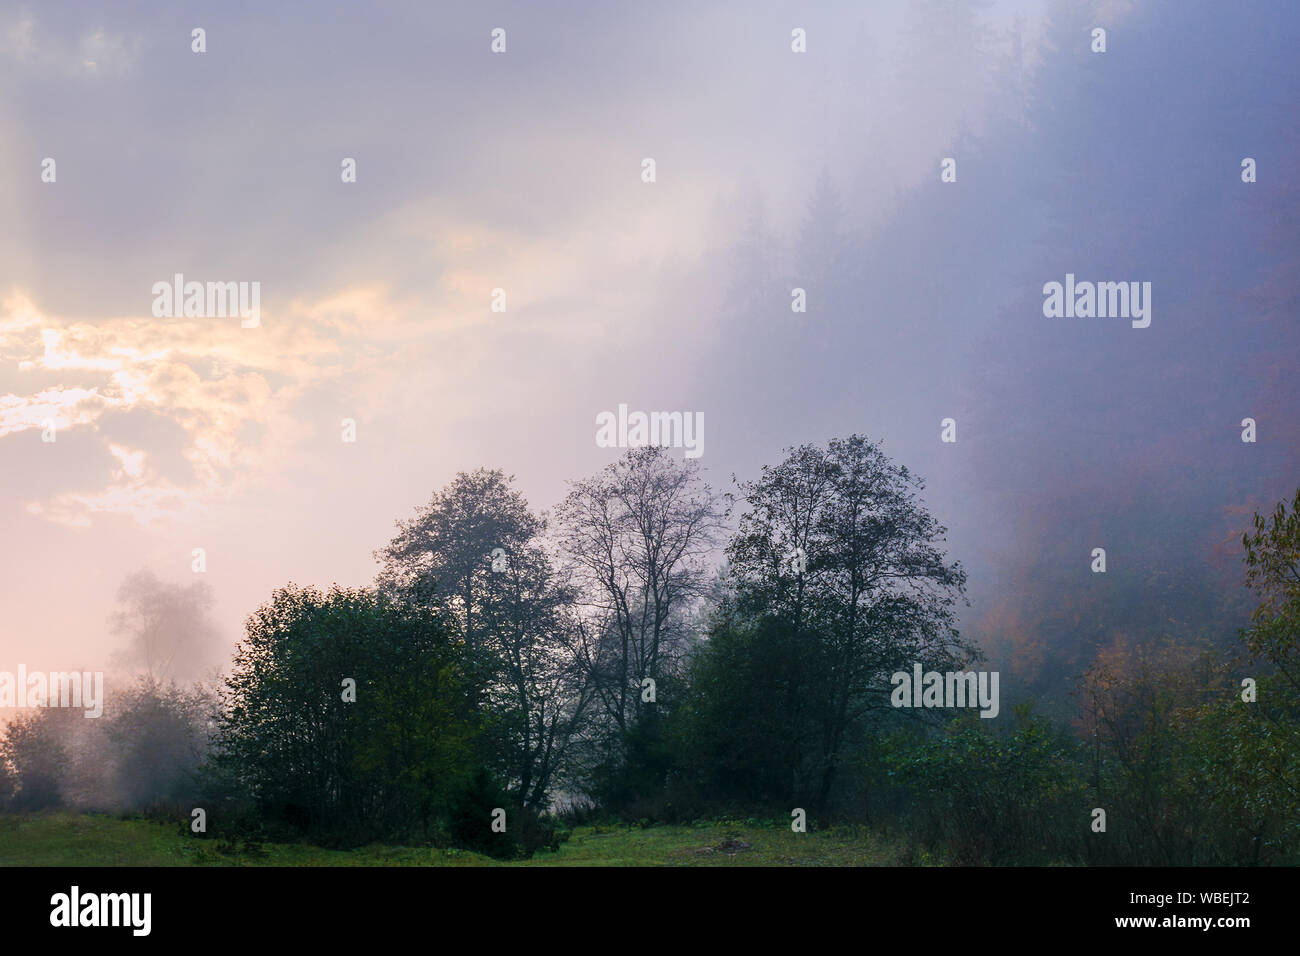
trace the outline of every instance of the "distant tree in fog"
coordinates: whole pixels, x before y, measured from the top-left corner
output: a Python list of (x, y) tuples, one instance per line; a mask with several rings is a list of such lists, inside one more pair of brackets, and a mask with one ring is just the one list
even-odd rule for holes
[(211, 588), (201, 581), (188, 585), (170, 584), (162, 581), (148, 569), (129, 574), (121, 585), (117, 596), (119, 607), (112, 617), (113, 634), (126, 639), (126, 646), (117, 654), (117, 661), (125, 667), (141, 671), (154, 681), (187, 680), (202, 676), (215, 661), (218, 633), (209, 616), (213, 601)]

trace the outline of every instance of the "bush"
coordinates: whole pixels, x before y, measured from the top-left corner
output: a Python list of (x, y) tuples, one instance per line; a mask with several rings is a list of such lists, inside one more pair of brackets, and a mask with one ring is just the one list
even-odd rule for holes
[(909, 790), (913, 803), (908, 815), (924, 845), (944, 847), (955, 863), (968, 865), (1001, 863), (1042, 864), (1079, 860), (1087, 832), (1086, 791), (1080, 773), (1073, 740), (1023, 708), (1017, 708), (1014, 728), (1002, 735), (985, 728), (977, 716), (955, 720), (943, 731), (916, 740), (900, 734), (885, 760), (892, 778)]
[[(514, 803), (503, 786), (485, 769), (480, 769), (455, 796), (448, 815), (448, 834), (454, 845), (500, 859), (530, 858), (538, 849), (557, 851), (561, 842), (555, 819)], [(497, 808), (505, 811), (505, 830), (497, 832), (493, 827)]]
[[(376, 840), (417, 843), (431, 841), (453, 797), (484, 761), (480, 751), (482, 689), (452, 620), (435, 610), (396, 602), (373, 592), (335, 588), (327, 593), (291, 587), (282, 589), (249, 620), (246, 641), (236, 654), (234, 674), (228, 679), (218, 745), (220, 770), (256, 802), (268, 824), (283, 824), (339, 847)], [(344, 699), (342, 691), (349, 678), (355, 685), (355, 700)]]

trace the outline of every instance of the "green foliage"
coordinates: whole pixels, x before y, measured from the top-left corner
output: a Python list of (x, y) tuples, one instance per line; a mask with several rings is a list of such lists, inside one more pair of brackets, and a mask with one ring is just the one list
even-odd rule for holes
[[(558, 849), (561, 839), (553, 818), (540, 815), (530, 808), (513, 803), (511, 795), (484, 767), (470, 777), (453, 796), (448, 816), (447, 832), (452, 841), (459, 847), (499, 859), (518, 859), (530, 856), (539, 849), (554, 851)], [(504, 830), (493, 829), (493, 813), (499, 809), (504, 811)]]
[(527, 859), (495, 859), (469, 850), (437, 847), (375, 844), (345, 850), (324, 848), (310, 843), (235, 839), (199, 841), (174, 826), (108, 816), (60, 812), (35, 815), (0, 814), (0, 867), (122, 865), (161, 867), (180, 866), (366, 866), (430, 867), (435, 866), (745, 866), (886, 865), (900, 860), (899, 848), (860, 828), (843, 828), (804, 834), (791, 833), (788, 823), (753, 828), (740, 821), (702, 823), (696, 826), (608, 827), (580, 826), (553, 852), (538, 853)]
[[(335, 588), (326, 593), (291, 586), (280, 590), (250, 620), (225, 691), (226, 708), (220, 727), (218, 763), (250, 793), (268, 820), (290, 824), (321, 838), (332, 834), (352, 844), (381, 836), (421, 840), (433, 836), (441, 813), (481, 762), (476, 749), (482, 718), (474, 668), (447, 617), (431, 608), (398, 602), (373, 592)], [(356, 681), (356, 702), (343, 701), (343, 681)]]
[(679, 709), (675, 702), (681, 700), (686, 687), (684, 680), (668, 675), (660, 680), (657, 705), (644, 709), (639, 719), (616, 734), (617, 750), (598, 766), (590, 776), (595, 785), (593, 794), (602, 808), (624, 820), (643, 820), (653, 823), (688, 821), (702, 806), (697, 794), (680, 774), (681, 754), (680, 738), (674, 737)]
[[(825, 448), (809, 444), (789, 450), (784, 462), (764, 468), (760, 480), (740, 485), (746, 504), (727, 554), (737, 583), (738, 610), (749, 619), (777, 618), (788, 636), (764, 635), (761, 647), (785, 658), (808, 676), (798, 706), (813, 728), (817, 778), (812, 800), (819, 808), (829, 807), (836, 779), (855, 738), (888, 710), (888, 675), (915, 662), (946, 668), (978, 655), (956, 632), (955, 605), (964, 594), (966, 575), (959, 563), (946, 561), (943, 546), (946, 530), (930, 515), (919, 498), (925, 483), (862, 436), (831, 440)], [(802, 741), (797, 754), (783, 753), (786, 764), (804, 759)], [(781, 647), (794, 648), (805, 660), (795, 663)]]
[(541, 539), (546, 521), (530, 512), (527, 503), (503, 472), (483, 469), (460, 475), (407, 522), (399, 522), (399, 535), (377, 554), (383, 564), (379, 579), (385, 593), (438, 609), (454, 621), (482, 671), (488, 717), (481, 729), (483, 751), (510, 788), (513, 800), (538, 810), (546, 807), (555, 777), (568, 769), (568, 745), (581, 726), (587, 699), (573, 650), (572, 594), (561, 584)]
[(1258, 514), (1254, 516), (1255, 535), (1243, 535), (1248, 585), (1260, 601), (1251, 618), (1251, 624), (1242, 637), (1253, 658), (1265, 660), (1275, 666), (1289, 687), (1288, 693), (1293, 700), (1300, 696), (1300, 489), (1297, 489), (1289, 514), (1285, 502), (1280, 502), (1268, 518)]
[(1245, 863), (1300, 863), (1300, 492), (1298, 488), (1289, 508), (1280, 501), (1270, 515), (1254, 515), (1254, 533), (1243, 536), (1246, 583), (1259, 602), (1240, 638), (1253, 663), (1261, 666), (1256, 674), (1256, 700), (1246, 702), (1239, 682), (1249, 669), (1236, 667), (1229, 692), (1213, 704), (1201, 708), (1187, 723), (1197, 758), (1192, 770), (1203, 786), (1231, 848), (1225, 855)]
[[(167, 819), (189, 862), (252, 863), (285, 859), (305, 833), (318, 846), (350, 848), (378, 840), (439, 847), (439, 851), (380, 848), (380, 861), (521, 860), (542, 849), (556, 853), (584, 819), (633, 824), (584, 830), (584, 839), (618, 838), (614, 861), (744, 861), (758, 846), (791, 862), (880, 860), (837, 823), (873, 821), (872, 840), (899, 830), (907, 846), (885, 854), (898, 863), (1300, 864), (1300, 500), (1256, 521), (1245, 541), (1248, 584), (1260, 602), (1241, 638), (1250, 663), (1169, 640), (1116, 645), (1099, 654), (1084, 679), (1082, 713), (1072, 734), (1021, 704), (1010, 719), (915, 720), (888, 707), (888, 672), (912, 662), (952, 668), (973, 656), (954, 630), (953, 602), (962, 594), (964, 572), (945, 562), (936, 543), (943, 533), (912, 496), (920, 483), (855, 436), (826, 450), (804, 446), (746, 490), (748, 508), (731, 548), (736, 586), (707, 617), (707, 637), (686, 654), (681, 617), (640, 635), (676, 640), (671, 666), (623, 655), (618, 620), (581, 620), (530, 537), (539, 529), (496, 473), (472, 476), (506, 504), (488, 529), (473, 530), (484, 516), (460, 492), (438, 500), (424, 521), (479, 535), (463, 549), (446, 540), (425, 555), (466, 572), (461, 594), (443, 599), (419, 568), (423, 530), (407, 528), (410, 548), (389, 570), (411, 579), (386, 591), (284, 587), (251, 618), (225, 687), (213, 758), (191, 773), (204, 745), (205, 696), (147, 679), (119, 699), (102, 738), (130, 807), (204, 806), (211, 834), (194, 835), (179, 809)], [(54, 807), (87, 783), (68, 774), (87, 749), (79, 714), (50, 710), (14, 718), (0, 747), (0, 802), (22, 810)], [(582, 759), (570, 778), (588, 782), (566, 818), (540, 812), (572, 738)], [(479, 551), (514, 521), (512, 571), (485, 572)], [(809, 833), (791, 842), (788, 813), (796, 806), (809, 810)], [(660, 826), (705, 818), (688, 832), (715, 836), (705, 845)], [(639, 675), (657, 674), (655, 700), (640, 697)], [(1105, 833), (1090, 828), (1096, 806), (1108, 813)], [(790, 545), (804, 550), (807, 564), (785, 564)], [(1241, 699), (1246, 676), (1256, 681), (1256, 699)], [(497, 808), (505, 812), (506, 829), (492, 828)], [(355, 682), (355, 701), (342, 696), (347, 679)]]
[[(1300, 671), (1297, 636), (1300, 623), (1300, 491), (1290, 510), (1281, 502), (1270, 516), (1255, 515), (1254, 533), (1243, 536), (1248, 586), (1260, 602), (1240, 638), (1252, 662), (1216, 654), (1190, 658), (1186, 648), (1172, 643), (1101, 655), (1087, 677), (1084, 721), (1093, 741), (1088, 758), (1088, 776), (1098, 804), (1108, 809), (1109, 829), (1105, 839), (1090, 841), (1093, 862), (1180, 865), (1295, 864), (1300, 858), (1300, 700), (1296, 678)], [(1244, 677), (1256, 681), (1255, 700), (1244, 700)]]
[(749, 625), (731, 616), (716, 621), (704, 646), (692, 662), (685, 705), (678, 711), (675, 730), (685, 774), (718, 805), (788, 807), (800, 804), (814, 792), (818, 782), (812, 706), (819, 683), (816, 647), (800, 640), (791, 626), (779, 618), (766, 617)]
[(1087, 819), (1085, 793), (1075, 742), (1044, 719), (1031, 716), (1027, 707), (1018, 707), (1012, 729), (1002, 733), (988, 727), (989, 722), (973, 716), (956, 720), (941, 732), (898, 732), (885, 761), (891, 778), (907, 789), (912, 799), (911, 822), (923, 844), (944, 847), (957, 864), (1043, 864), (1079, 858)]
[(1187, 738), (1189, 749), (1186, 771), (1189, 784), (1198, 788), (1210, 807), (1214, 823), (1199, 834), (1202, 840), (1214, 844), (1216, 862), (1258, 865), (1300, 863), (1300, 709), (1287, 696), (1290, 684), (1276, 675), (1259, 679), (1257, 703), (1243, 702), (1236, 687), (1223, 699), (1193, 711), (1173, 729)]
[(10, 804), (14, 810), (26, 811), (56, 808), (63, 804), (63, 786), (68, 760), (68, 754), (57, 725), (61, 712), (52, 710), (19, 713), (8, 723), (0, 748), (0, 763), (6, 766), (5, 777), (12, 787)]
[(114, 789), (120, 801), (129, 807), (167, 806), (173, 808), (193, 806), (197, 793), (196, 774), (208, 744), (206, 727), (214, 702), (199, 688), (185, 690), (173, 684), (166, 685), (146, 675), (117, 700), (106, 732), (114, 755), (113, 767)]
[(1198, 762), (1187, 733), (1181, 729), (1198, 707), (1212, 699), (1221, 675), (1211, 655), (1190, 656), (1187, 649), (1171, 641), (1132, 649), (1115, 649), (1099, 657), (1085, 677), (1083, 730), (1089, 740), (1088, 761), (1091, 806), (1107, 810), (1108, 832), (1088, 842), (1089, 860), (1094, 863), (1184, 865), (1217, 861), (1213, 840), (1208, 839), (1215, 822), (1204, 788), (1190, 770)]

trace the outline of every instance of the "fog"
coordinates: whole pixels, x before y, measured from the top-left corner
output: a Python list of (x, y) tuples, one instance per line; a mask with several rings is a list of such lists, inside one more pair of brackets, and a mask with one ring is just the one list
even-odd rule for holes
[[(1293, 490), (1297, 468), (1297, 271), (1296, 10), (1278, 1), (1228, 19), (1211, 3), (916, 3), (873, 4), (568, 7), (564, 17), (522, 3), (433, 11), (417, 3), (298, 16), (220, 5), (193, 15), (145, 6), (106, 19), (95, 4), (6, 10), (0, 26), (0, 213), (11, 226), (0, 237), (0, 467), (5, 475), (2, 668), (122, 668), (189, 682), (226, 660), (246, 617), (284, 582), (366, 584), (396, 521), (461, 470), (496, 466), (514, 474), (535, 509), (618, 456), (595, 441), (596, 416), (619, 406), (703, 413), (705, 473), (716, 486), (751, 477), (789, 445), (863, 432), (927, 481), (926, 499), (971, 579), (961, 625), (1004, 671), (1003, 694), (1064, 691), (1101, 648), (1140, 640), (1227, 641), (1243, 621), (1239, 537), (1251, 514)], [(261, 282), (263, 325), (152, 317), (150, 286), (179, 272), (196, 279)], [(1151, 282), (1151, 320), (1045, 318), (1043, 285), (1081, 280)], [(489, 31), (508, 29), (508, 53), (489, 53)], [(207, 29), (207, 53), (190, 53), (190, 30)], [(342, 158), (357, 159), (357, 183), (340, 183)], [(41, 182), (41, 158), (57, 159), (57, 182)], [(794, 27), (806, 30), (807, 54), (790, 52)], [(1095, 26), (1107, 29), (1107, 52), (1090, 50)], [(1242, 158), (1257, 161), (1258, 181), (1242, 182)], [(656, 182), (640, 180), (642, 158), (656, 159)], [(1106, 549), (1106, 573), (1091, 572), (1093, 548)], [(357, 442), (340, 442), (341, 420), (356, 422)], [(807, 312), (791, 312), (792, 289), (805, 289)], [(956, 182), (940, 181), (943, 159), (955, 159)], [(1257, 442), (1240, 440), (1246, 417), (1257, 422)], [(507, 293), (505, 313), (489, 310), (495, 288)]]

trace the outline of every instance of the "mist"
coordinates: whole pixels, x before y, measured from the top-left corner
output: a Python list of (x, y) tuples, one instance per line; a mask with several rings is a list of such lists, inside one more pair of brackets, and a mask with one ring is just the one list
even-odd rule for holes
[[(536, 508), (554, 508), (567, 486), (617, 459), (594, 435), (607, 409), (677, 409), (708, 422), (700, 467), (717, 488), (753, 478), (791, 446), (864, 433), (926, 481), (925, 500), (970, 578), (958, 625), (1000, 671), (1007, 702), (1035, 696), (1065, 714), (1077, 679), (1106, 651), (1141, 646), (1227, 647), (1248, 616), (1239, 542), (1253, 515), (1290, 493), (1300, 464), (1298, 297), (1300, 15), (1291, 3), (1261, 2), (1237, 18), (1206, 2), (964, 3), (918, 0), (874, 5), (575, 8), (568, 19), (509, 3), (510, 55), (487, 57), (487, 15), (395, 3), (364, 30), (347, 10), (329, 23), (270, 22), (244, 7), (205, 13), (212, 52), (193, 59), (179, 15), (135, 10), (104, 26), (92, 6), (4, 13), (0, 123), (12, 148), (0, 157), (0, 327), (0, 465), (6, 476), (0, 598), (7, 610), (3, 659), (45, 669), (108, 668), (108, 719), (181, 720), (171, 739), (188, 764), (207, 683), (228, 663), (247, 618), (287, 581), (368, 585), (393, 524), (462, 469), (504, 468)], [(120, 807), (150, 802), (174, 782), (124, 769), (140, 756), (77, 724), (65, 743), (79, 773), (74, 805)], [(263, 329), (150, 316), (151, 284), (181, 271), (200, 280), (260, 280)], [(1150, 320), (1046, 317), (1044, 284), (1079, 281), (1150, 283)], [(57, 157), (60, 179), (39, 191), (37, 158)], [(339, 191), (343, 158), (358, 158), (356, 190)], [(808, 54), (790, 55), (793, 25), (807, 30)], [(653, 186), (638, 177), (645, 156), (659, 163)], [(1108, 31), (1104, 56), (1089, 47), (1098, 24)], [(490, 311), (494, 289), (508, 293), (506, 312)]]

